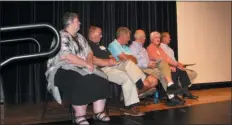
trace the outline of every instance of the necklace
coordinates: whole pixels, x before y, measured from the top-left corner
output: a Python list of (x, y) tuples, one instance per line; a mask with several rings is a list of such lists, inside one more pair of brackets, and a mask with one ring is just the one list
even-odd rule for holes
[(160, 54), (159, 50), (158, 49), (156, 52), (159, 56)]

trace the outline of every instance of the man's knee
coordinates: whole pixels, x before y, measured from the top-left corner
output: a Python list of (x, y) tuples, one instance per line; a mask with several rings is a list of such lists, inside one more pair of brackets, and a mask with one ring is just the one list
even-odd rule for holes
[(149, 83), (150, 88), (151, 87), (155, 87), (158, 83), (158, 79), (155, 77), (151, 75), (150, 74), (147, 78), (147, 79)]
[(122, 81), (121, 85), (123, 85), (130, 82), (127, 82), (131, 80), (130, 79), (128, 75), (126, 74), (128, 73), (122, 72), (120, 73), (120, 77), (117, 78), (122, 79), (119, 81)]
[(158, 65), (160, 68), (167, 67), (169, 67), (169, 64), (165, 61), (163, 60), (162, 59)]

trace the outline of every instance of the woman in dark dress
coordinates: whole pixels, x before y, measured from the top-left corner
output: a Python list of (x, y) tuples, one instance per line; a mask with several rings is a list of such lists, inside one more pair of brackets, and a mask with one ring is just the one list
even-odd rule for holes
[(75, 111), (76, 121), (77, 124), (89, 124), (85, 117), (86, 113), (86, 109), (88, 104), (93, 102), (93, 107), (95, 115), (94, 114), (94, 119), (99, 120), (107, 123), (110, 119), (104, 111), (105, 104), (106, 98), (110, 97), (109, 86), (108, 79), (101, 77), (98, 73), (94, 72), (97, 70), (94, 66), (92, 62), (92, 58), (93, 54), (85, 38), (81, 34), (77, 33), (80, 27), (80, 23), (77, 14), (73, 13), (65, 13), (63, 19), (64, 29), (60, 31), (61, 41), (61, 48), (58, 54), (54, 58), (49, 59), (48, 64), (48, 76), (53, 76), (53, 82), (54, 86), (57, 86), (62, 94), (62, 100), (67, 100), (72, 104)]

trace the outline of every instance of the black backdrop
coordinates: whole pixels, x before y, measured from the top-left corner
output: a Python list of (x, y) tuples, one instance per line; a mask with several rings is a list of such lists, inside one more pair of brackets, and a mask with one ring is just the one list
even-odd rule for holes
[[(61, 19), (63, 13), (68, 11), (78, 13), (80, 18), (81, 24), (80, 33), (87, 37), (87, 30), (90, 25), (95, 25), (103, 28), (103, 37), (101, 43), (106, 46), (115, 38), (115, 33), (118, 27), (123, 26), (128, 27), (134, 35), (135, 29), (144, 29), (147, 35), (146, 47), (149, 43), (149, 33), (152, 31), (159, 31), (161, 32), (166, 31), (170, 32), (172, 39), (171, 46), (174, 50), (177, 57), (177, 33), (176, 10), (176, 2), (163, 2), (149, 1), (143, 2), (139, 1), (121, 2), (106, 1), (104, 2), (97, 1), (93, 2), (78, 1), (56, 2), (37, 2), (0, 2), (1, 13), (0, 22), (1, 27), (25, 24), (43, 23), (47, 23), (52, 25), (59, 30), (62, 28)], [(44, 99), (47, 83), (44, 74), (46, 70), (46, 59), (41, 59), (37, 60), (31, 60), (12, 63), (1, 69), (1, 73), (3, 77), (6, 102), (11, 104), (28, 103), (37, 103), (43, 101)], [(1, 39), (16, 38), (26, 36), (34, 37), (40, 41), (42, 47), (42, 51), (49, 49), (50, 44), (53, 36), (47, 30), (40, 30), (37, 32), (32, 31), (22, 32), (1, 33)], [(5, 44), (1, 44), (1, 55), (0, 59), (3, 60), (12, 56), (36, 51), (36, 47), (32, 44), (19, 44), (15, 45)], [(133, 34), (131, 37), (133, 41)]]

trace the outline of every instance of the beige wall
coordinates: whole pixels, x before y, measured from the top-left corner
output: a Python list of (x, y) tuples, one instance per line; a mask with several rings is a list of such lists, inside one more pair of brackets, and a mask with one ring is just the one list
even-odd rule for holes
[(177, 11), (178, 45), (178, 53), (179, 61), (185, 63), (196, 63), (196, 65), (190, 68), (197, 71), (198, 75), (197, 80), (196, 78), (195, 83), (219, 82), (224, 81), (231, 81), (231, 2), (177, 2)]

